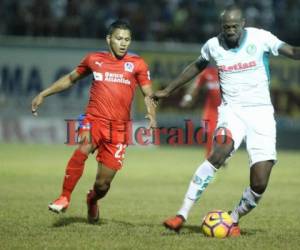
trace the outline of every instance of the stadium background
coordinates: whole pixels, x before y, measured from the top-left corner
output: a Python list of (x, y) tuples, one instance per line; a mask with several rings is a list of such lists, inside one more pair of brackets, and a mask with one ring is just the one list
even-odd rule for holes
[[(123, 0), (0, 0), (0, 222), (0, 249), (162, 249), (166, 250), (197, 249), (271, 249), (299, 249), (300, 224), (298, 219), (300, 202), (299, 193), (300, 105), (300, 61), (291, 61), (280, 57), (271, 59), (272, 83), (271, 88), (273, 102), (277, 110), (278, 144), (278, 167), (274, 168), (268, 190), (258, 208), (241, 222), (242, 237), (223, 240), (206, 239), (200, 232), (200, 222), (206, 212), (216, 208), (226, 210), (232, 209), (248, 182), (247, 152), (240, 149), (230, 161), (228, 167), (221, 169), (192, 212), (189, 221), (179, 234), (167, 231), (161, 224), (164, 219), (176, 212), (195, 167), (203, 160), (204, 150), (199, 147), (128, 147), (124, 169), (118, 173), (109, 194), (101, 204), (101, 219), (98, 225), (87, 225), (85, 196), (95, 177), (95, 157), (88, 158), (84, 174), (74, 192), (71, 205), (66, 214), (58, 216), (47, 212), (47, 204), (59, 194), (65, 165), (75, 147), (63, 145), (66, 139), (66, 126), (64, 119), (76, 118), (83, 111), (88, 98), (89, 80), (80, 83), (71, 90), (48, 98), (40, 110), (38, 119), (32, 117), (30, 107), (32, 97), (61, 75), (71, 70), (88, 51), (107, 48), (103, 38), (107, 25), (117, 17), (126, 18), (132, 23), (135, 40), (130, 49), (142, 55), (150, 65), (155, 89), (161, 88), (187, 64), (198, 56), (201, 45), (209, 37), (217, 32), (219, 27), (217, 15), (222, 8), (234, 1), (208, 0)], [(294, 45), (300, 46), (300, 1), (290, 0), (238, 1), (246, 10), (247, 24), (271, 30), (280, 38)], [(160, 104), (158, 117), (160, 126), (182, 126), (184, 119), (189, 118), (199, 122), (204, 92), (192, 109), (182, 110), (177, 106), (183, 91), (180, 91)], [(141, 95), (137, 95), (134, 105), (133, 118), (141, 125), (145, 124)]]
[[(135, 41), (130, 49), (143, 56), (150, 66), (155, 89), (161, 88), (181, 71), (183, 67), (198, 56), (201, 46), (205, 40), (218, 32), (218, 13), (224, 6), (233, 1), (208, 1), (198, 0), (181, 1), (177, 0), (163, 1), (127, 1), (63, 0), (41, 1), (30, 0), (18, 1), (1, 0), (0, 5), (2, 20), (0, 27), (0, 138), (2, 142), (64, 143), (66, 126), (64, 119), (74, 119), (83, 112), (88, 96), (89, 80), (82, 82), (71, 90), (49, 98), (41, 109), (39, 119), (32, 118), (30, 112), (30, 103), (33, 96), (63, 74), (71, 70), (88, 51), (107, 49), (104, 40), (106, 26), (117, 17), (131, 21)], [(273, 103), (277, 112), (278, 132), (278, 147), (300, 149), (300, 63), (279, 57), (271, 59), (271, 71), (272, 79), (271, 90)], [(300, 19), (299, 10), (300, 5), (299, 1), (266, 0), (262, 1), (237, 1), (245, 10), (248, 26), (252, 25), (270, 30), (276, 34), (279, 38), (292, 44), (300, 44), (300, 35), (297, 29)], [(183, 92), (182, 90), (161, 103), (158, 117), (160, 126), (175, 126), (182, 127), (185, 119), (193, 119), (198, 125), (201, 112), (201, 104), (204, 94), (200, 95), (199, 99), (192, 109), (179, 110), (178, 104)], [(143, 124), (144, 111), (141, 96), (138, 94), (134, 104), (133, 118)], [(146, 11), (152, 15), (142, 14)], [(284, 18), (288, 14), (289, 18)]]

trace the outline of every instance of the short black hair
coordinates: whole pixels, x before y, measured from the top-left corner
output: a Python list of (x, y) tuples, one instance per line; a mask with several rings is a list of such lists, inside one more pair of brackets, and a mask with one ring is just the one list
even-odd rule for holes
[(227, 5), (223, 11), (221, 15), (221, 16), (226, 12), (235, 11), (239, 11), (241, 14), (241, 18), (243, 19), (245, 18), (244, 15), (243, 9), (237, 4), (229, 4), (231, 5)]
[(130, 24), (126, 21), (122, 20), (117, 20), (115, 21), (109, 25), (107, 32), (107, 35), (111, 36), (115, 29), (118, 29), (129, 30), (131, 34), (131, 28)]

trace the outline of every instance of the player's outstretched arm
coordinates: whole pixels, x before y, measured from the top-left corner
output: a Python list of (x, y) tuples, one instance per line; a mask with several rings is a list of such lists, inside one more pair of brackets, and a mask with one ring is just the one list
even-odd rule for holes
[(182, 99), (179, 105), (183, 108), (188, 108), (192, 106), (196, 97), (198, 96), (199, 91), (199, 87), (196, 81), (187, 89), (187, 90)]
[(141, 88), (144, 95), (144, 101), (146, 106), (147, 112), (147, 116), (146, 114), (145, 118), (149, 119), (149, 124), (148, 128), (155, 128), (157, 127), (156, 114), (156, 105), (152, 99), (151, 98), (152, 94), (153, 96), (153, 91), (151, 85), (145, 85), (141, 87)]
[(286, 44), (282, 45), (279, 49), (278, 48), (279, 54), (283, 55), (292, 59), (299, 60), (300, 60), (300, 47), (291, 46), (291, 45), (284, 43)]
[(73, 71), (57, 80), (49, 87), (45, 89), (41, 92), (32, 100), (32, 105), (31, 107), (33, 116), (37, 116), (37, 110), (39, 106), (43, 103), (45, 97), (58, 93), (71, 87), (78, 80), (82, 78), (83, 76), (78, 74), (74, 69)]
[(168, 97), (172, 92), (178, 88), (182, 87), (183, 85), (192, 79), (198, 74), (208, 65), (208, 61), (200, 57), (185, 68), (178, 77), (169, 84), (168, 85), (165, 89), (155, 92), (153, 98), (156, 99)]

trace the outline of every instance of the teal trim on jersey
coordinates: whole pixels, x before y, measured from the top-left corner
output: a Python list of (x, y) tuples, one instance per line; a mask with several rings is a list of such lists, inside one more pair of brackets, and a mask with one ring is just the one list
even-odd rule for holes
[(270, 70), (269, 61), (269, 57), (270, 53), (268, 52), (264, 52), (263, 55), (263, 62), (267, 76), (269, 83), (270, 81)]
[(230, 49), (230, 51), (235, 52), (239, 52), (244, 45), (247, 39), (248, 34), (247, 30), (244, 30), (244, 37), (242, 39), (240, 46), (236, 48)]

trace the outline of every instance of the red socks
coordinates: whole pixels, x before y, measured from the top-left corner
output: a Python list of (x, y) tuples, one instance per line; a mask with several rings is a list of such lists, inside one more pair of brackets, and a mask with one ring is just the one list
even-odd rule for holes
[(65, 175), (63, 183), (63, 190), (61, 195), (66, 197), (70, 201), (71, 194), (82, 174), (84, 169), (84, 164), (88, 156), (83, 153), (78, 149), (73, 153), (73, 154), (68, 163), (66, 168)]

